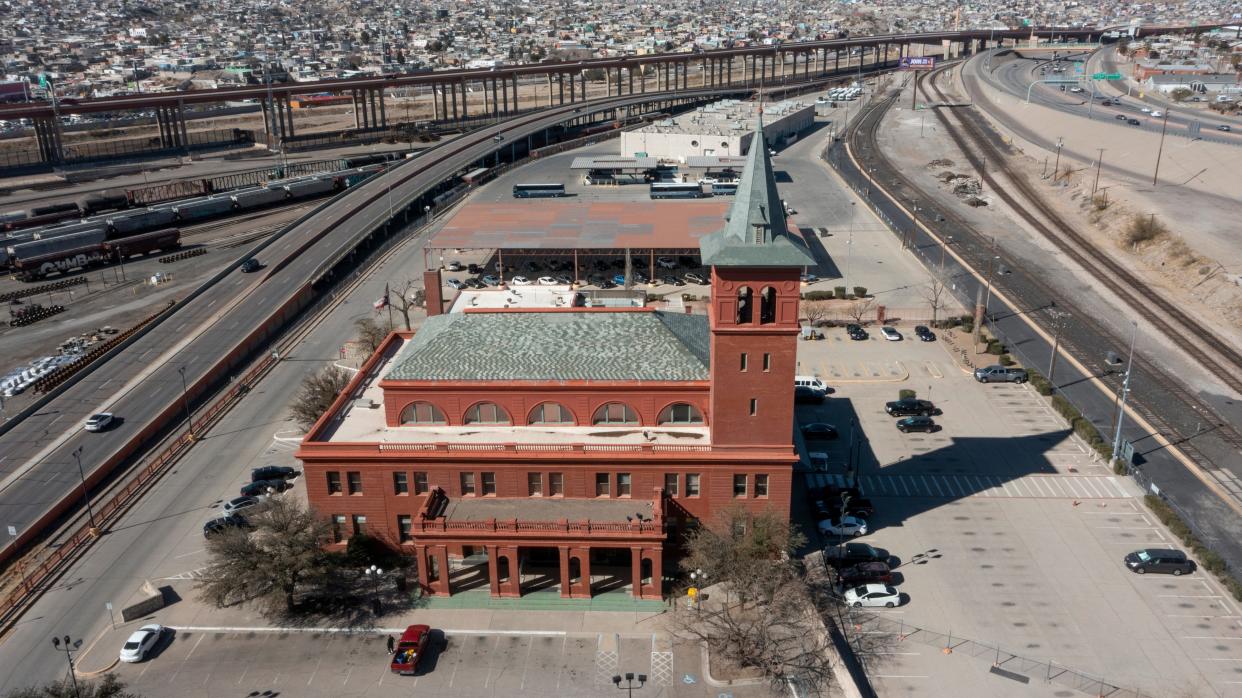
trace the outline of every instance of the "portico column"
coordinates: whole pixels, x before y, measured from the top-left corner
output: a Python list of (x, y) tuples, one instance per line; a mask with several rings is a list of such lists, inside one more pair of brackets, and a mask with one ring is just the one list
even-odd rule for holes
[(631, 578), (632, 595), (635, 599), (639, 599), (643, 598), (642, 570), (643, 548), (639, 546), (631, 546)]
[(569, 546), (558, 546), (559, 554), (560, 588), (560, 596), (563, 598), (571, 598), (571, 592), (570, 563)]
[(429, 572), (427, 562), (427, 546), (415, 544), (415, 556), (416, 571), (420, 588), (425, 592), (430, 592), (430, 585)]
[(431, 553), (436, 561), (438, 577), (431, 585), (433, 594), (447, 596), (451, 595), (449, 579), (449, 564), (447, 546), (443, 545), (438, 545), (433, 547)]
[(507, 559), (509, 575), (508, 580), (501, 585), (500, 593), (500, 597), (517, 598), (521, 596), (521, 581), (519, 559), (519, 548), (515, 546), (499, 548), (499, 553)]
[(493, 598), (499, 598), (500, 592), (498, 574), (498, 562), (497, 558), (498, 550), (497, 546), (493, 545), (485, 546), (488, 562), (488, 572), (490, 589), (490, 593)]
[(643, 591), (646, 597), (658, 600), (663, 598), (662, 593), (662, 547), (647, 548), (647, 553), (651, 563), (651, 585)]
[(571, 594), (571, 598), (591, 598), (591, 585), (590, 552), (590, 548), (575, 548), (572, 555), (577, 558), (579, 562), (580, 574), (579, 581), (574, 587)]

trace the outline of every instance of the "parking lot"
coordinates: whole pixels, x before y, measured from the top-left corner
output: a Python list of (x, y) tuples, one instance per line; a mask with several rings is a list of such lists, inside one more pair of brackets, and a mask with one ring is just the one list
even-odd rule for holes
[[(1205, 571), (1181, 577), (1130, 573), (1121, 560), (1126, 553), (1145, 547), (1179, 547), (1175, 539), (1146, 511), (1135, 485), (1098, 462), (1029, 385), (976, 383), (937, 342), (913, 342), (905, 326), (905, 341), (850, 341), (842, 329), (828, 329), (825, 341), (799, 342), (799, 373), (819, 374), (835, 391), (822, 406), (799, 406), (799, 420), (829, 422), (840, 428), (839, 440), (807, 442), (804, 452), (823, 454), (803, 473), (795, 509), (807, 531), (815, 531), (805, 489), (828, 484), (845, 485), (852, 420), (858, 423), (855, 439), (864, 439), (858, 478), (864, 494), (876, 504), (868, 534), (858, 539), (889, 552), (897, 565), (894, 581), (906, 602), (894, 609), (865, 609), (858, 618), (879, 617), (895, 624), (883, 630), (867, 624), (868, 632), (890, 635), (891, 642), (873, 659), (872, 675), (882, 696), (935, 692), (962, 696), (1094, 694), (1099, 685), (1141, 690), (1144, 695), (1242, 695), (1242, 627), (1237, 607)], [(934, 433), (899, 433), (883, 408), (903, 388), (912, 389), (944, 412), (933, 419), (943, 428)], [(1075, 672), (1105, 680), (1094, 687), (1073, 684)], [(988, 673), (997, 658), (1019, 678)], [(981, 653), (967, 640), (1001, 650)], [(953, 654), (942, 653), (945, 644), (960, 648)]]
[(153, 659), (137, 664), (120, 664), (115, 671), (131, 690), (143, 695), (214, 696), (230, 695), (339, 696), (406, 696), (411, 694), (477, 696), (616, 696), (611, 676), (631, 672), (648, 676), (643, 696), (767, 696), (764, 687), (713, 688), (700, 673), (697, 647), (668, 646), (655, 636), (524, 631), (499, 632), (435, 631), (414, 676), (399, 676), (390, 672), (384, 638), (400, 632), (391, 628), (367, 634), (323, 632), (239, 632), (210, 628), (178, 628), (173, 636), (165, 638)]

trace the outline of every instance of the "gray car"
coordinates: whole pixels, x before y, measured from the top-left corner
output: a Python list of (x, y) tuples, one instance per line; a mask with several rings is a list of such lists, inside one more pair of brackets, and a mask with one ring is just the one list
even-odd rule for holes
[(1003, 382), (1023, 383), (1027, 381), (1029, 377), (1026, 369), (1007, 367), (997, 364), (981, 368), (975, 370), (974, 375), (977, 381), (982, 383)]

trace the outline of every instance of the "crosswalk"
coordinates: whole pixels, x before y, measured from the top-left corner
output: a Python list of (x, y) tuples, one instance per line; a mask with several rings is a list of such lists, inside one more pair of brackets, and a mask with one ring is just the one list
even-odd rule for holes
[[(1031, 475), (1009, 478), (992, 475), (979, 475), (909, 474), (893, 475), (863, 476), (859, 478), (863, 493), (869, 497), (923, 497), (953, 499), (968, 497), (998, 498), (1095, 499), (1127, 498), (1132, 496), (1115, 476), (1085, 476)], [(848, 484), (846, 476), (838, 474), (809, 473), (805, 476), (809, 487), (835, 486), (844, 488)]]

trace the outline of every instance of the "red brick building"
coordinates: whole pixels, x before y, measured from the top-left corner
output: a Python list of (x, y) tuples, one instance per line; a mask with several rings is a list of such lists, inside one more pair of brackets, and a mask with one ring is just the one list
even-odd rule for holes
[(666, 544), (689, 519), (707, 517), (727, 503), (788, 513), (793, 465), (793, 391), (801, 268), (814, 263), (802, 240), (787, 229), (765, 147), (754, 148), (722, 230), (701, 239), (702, 262), (711, 269), (712, 295), (708, 316), (661, 312), (649, 308), (479, 307), (430, 316), (416, 334), (394, 334), (362, 367), (350, 386), (305, 438), (300, 449), (311, 505), (331, 519), (338, 544), (357, 532), (381, 538), (415, 558), (420, 585), (431, 594), (443, 594), (487, 584), (494, 596), (511, 596), (558, 585), (562, 597), (588, 597), (595, 591), (629, 586), (634, 597), (661, 599)]

